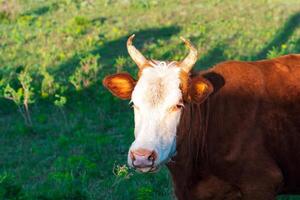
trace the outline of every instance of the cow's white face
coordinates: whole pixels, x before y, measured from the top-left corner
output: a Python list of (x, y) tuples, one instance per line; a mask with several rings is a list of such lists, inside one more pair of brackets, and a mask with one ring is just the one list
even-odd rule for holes
[(129, 151), (128, 160), (129, 165), (133, 167), (132, 153), (141, 149), (149, 150), (156, 154), (152, 169), (150, 167), (140, 168), (140, 171), (146, 171), (153, 170), (170, 159), (174, 154), (176, 150), (176, 131), (181, 115), (182, 97), (182, 93), (180, 89), (180, 69), (173, 63), (160, 62), (158, 61), (150, 67), (144, 69), (133, 91), (131, 102), (133, 103), (135, 124), (135, 140), (132, 144)]
[(181, 38), (190, 50), (189, 54), (180, 62), (171, 62), (149, 61), (132, 45), (133, 35), (127, 40), (127, 46), (128, 52), (133, 60), (139, 68), (140, 76), (137, 82), (130, 74), (124, 73), (119, 73), (104, 77), (103, 84), (114, 95), (122, 99), (131, 99), (134, 108), (135, 128), (135, 140), (130, 147), (128, 155), (128, 164), (142, 172), (154, 171), (161, 165), (166, 162), (175, 154), (176, 148), (176, 131), (182, 111), (183, 93), (185, 94), (185, 102), (202, 103), (213, 91), (213, 87), (209, 81), (200, 76), (194, 77), (187, 77), (197, 59), (197, 50), (188, 40)]

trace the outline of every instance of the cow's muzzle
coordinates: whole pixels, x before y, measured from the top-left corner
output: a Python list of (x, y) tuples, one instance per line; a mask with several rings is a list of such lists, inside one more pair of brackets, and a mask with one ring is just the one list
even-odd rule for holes
[(133, 167), (137, 170), (143, 172), (151, 172), (156, 170), (156, 168), (154, 165), (156, 158), (157, 160), (157, 155), (155, 151), (153, 149), (152, 151), (147, 149), (139, 148), (141, 149), (138, 149), (130, 151), (130, 156), (132, 164)]

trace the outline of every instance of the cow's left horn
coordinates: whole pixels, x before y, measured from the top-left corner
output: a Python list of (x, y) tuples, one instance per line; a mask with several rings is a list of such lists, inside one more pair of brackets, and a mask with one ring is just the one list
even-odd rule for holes
[(198, 52), (196, 48), (192, 45), (190, 41), (182, 37), (179, 38), (185, 43), (185, 44), (189, 49), (190, 51), (186, 58), (181, 62), (180, 63), (179, 65), (185, 72), (189, 73), (192, 68), (196, 62), (198, 57)]
[(129, 54), (133, 60), (138, 66), (141, 69), (148, 61), (141, 53), (141, 52), (134, 47), (132, 43), (132, 41), (135, 36), (135, 34), (134, 34), (130, 36), (127, 41), (127, 49)]

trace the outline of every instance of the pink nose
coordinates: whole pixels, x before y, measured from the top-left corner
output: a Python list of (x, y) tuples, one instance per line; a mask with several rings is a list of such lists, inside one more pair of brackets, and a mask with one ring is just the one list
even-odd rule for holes
[(137, 150), (130, 151), (130, 157), (132, 161), (132, 165), (137, 168), (153, 167), (155, 161), (157, 157), (157, 155), (153, 149), (152, 151), (150, 150), (141, 148), (139, 149), (135, 149)]

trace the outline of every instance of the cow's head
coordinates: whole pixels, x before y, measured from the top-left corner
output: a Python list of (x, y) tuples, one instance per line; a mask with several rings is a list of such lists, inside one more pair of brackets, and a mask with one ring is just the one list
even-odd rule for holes
[(182, 112), (184, 105), (191, 102), (200, 103), (214, 90), (212, 86), (206, 79), (199, 77), (193, 78), (189, 77), (189, 73), (197, 59), (197, 51), (189, 41), (182, 39), (190, 51), (188, 55), (183, 61), (179, 62), (175, 61), (171, 62), (148, 60), (132, 45), (133, 35), (128, 39), (127, 44), (128, 51), (131, 57), (139, 68), (139, 77), (137, 81), (126, 73), (120, 73), (105, 77), (103, 84), (116, 96), (122, 99), (131, 99), (133, 110), (134, 108), (135, 130), (135, 140), (130, 147), (128, 155), (128, 164), (142, 172), (155, 171), (161, 165), (167, 162), (176, 153), (176, 131)]

